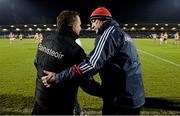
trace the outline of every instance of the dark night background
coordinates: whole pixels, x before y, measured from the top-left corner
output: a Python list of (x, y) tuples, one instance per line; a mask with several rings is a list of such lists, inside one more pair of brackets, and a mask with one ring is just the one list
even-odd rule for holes
[(92, 11), (99, 6), (104, 6), (109, 9), (109, 10), (112, 14), (114, 19), (115, 19), (121, 23), (180, 23), (180, 0), (0, 0), (0, 25), (19, 24), (51, 24), (56, 23), (56, 17), (59, 13), (60, 11), (65, 10), (74, 10), (80, 12), (81, 19), (83, 24), (89, 23), (89, 17)]

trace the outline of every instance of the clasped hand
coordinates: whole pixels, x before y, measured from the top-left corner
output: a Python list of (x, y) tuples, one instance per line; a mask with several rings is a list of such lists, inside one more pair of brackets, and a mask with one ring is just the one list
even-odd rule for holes
[(44, 72), (46, 75), (42, 77), (42, 82), (48, 89), (50, 87), (55, 78), (55, 73), (54, 72), (46, 71), (44, 69)]

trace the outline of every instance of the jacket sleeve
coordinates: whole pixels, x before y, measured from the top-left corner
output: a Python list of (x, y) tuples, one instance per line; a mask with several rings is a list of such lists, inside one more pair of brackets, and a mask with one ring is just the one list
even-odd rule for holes
[(77, 75), (73, 72), (75, 71), (72, 71), (72, 68), (69, 68), (65, 70), (60, 73), (56, 73), (55, 76), (54, 83), (57, 84), (62, 82), (60, 81), (75, 79), (73, 78), (78, 78), (80, 87), (87, 93), (94, 96), (102, 97), (102, 88), (100, 84), (93, 79), (93, 77), (88, 77), (90, 78), (84, 77), (79, 76), (81, 75)]
[(110, 58), (114, 55), (117, 48), (117, 43), (119, 43), (118, 40), (119, 40), (114, 33), (115, 30), (113, 26), (112, 26), (107, 29), (106, 29), (102, 35), (97, 37), (96, 40), (98, 40), (95, 45), (95, 47), (94, 49), (88, 56), (85, 60), (85, 61), (80, 64), (79, 67), (81, 71), (82, 74), (86, 76), (91, 76), (93, 75), (101, 69), (108, 60)]
[(79, 77), (82, 78), (78, 80), (80, 80), (79, 85), (80, 83), (80, 86), (83, 90), (84, 91), (89, 94), (94, 96), (101, 97), (102, 97), (102, 85), (101, 87), (100, 83), (96, 82), (98, 81), (95, 81), (93, 77), (88, 78), (84, 77)]
[(73, 68), (71, 67), (69, 68), (68, 68), (63, 71), (59, 73), (56, 73), (54, 79), (54, 80), (56, 84), (59, 83), (64, 80), (70, 80), (75, 76), (75, 72), (71, 69)]
[[(107, 29), (106, 29), (102, 35), (97, 37), (96, 39), (97, 41), (95, 45), (95, 47), (91, 53), (87, 56), (85, 60), (78, 65), (79, 69), (81, 73), (78, 73), (84, 76), (90, 77), (96, 74), (104, 65), (108, 60), (110, 58), (113, 56), (118, 48), (120, 42), (118, 41), (121, 40), (117, 38), (121, 37), (117, 34), (115, 32), (114, 26), (111, 26)], [(56, 74), (61, 78), (72, 78), (73, 75), (71, 74), (75, 73), (73, 69), (73, 67), (64, 71), (67, 73), (63, 75), (64, 70), (62, 73)]]

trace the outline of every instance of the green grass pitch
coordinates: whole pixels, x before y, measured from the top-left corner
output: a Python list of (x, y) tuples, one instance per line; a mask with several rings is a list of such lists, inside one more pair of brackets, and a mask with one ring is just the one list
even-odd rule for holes
[[(160, 45), (159, 40), (143, 39), (135, 39), (134, 41), (138, 50), (139, 55), (142, 65), (143, 78), (145, 90), (146, 103), (143, 108), (141, 114), (155, 114), (159, 115), (168, 114), (180, 114), (180, 41), (177, 46), (173, 45), (173, 40), (168, 40), (167, 44)], [(9, 41), (6, 39), (0, 39), (0, 114), (30, 114), (33, 107), (34, 95), (35, 83), (36, 71), (33, 62), (36, 54), (37, 48), (37, 43), (33, 39), (15, 40), (12, 45), (9, 45)], [(82, 110), (88, 114), (101, 114), (102, 104), (102, 99), (97, 97), (91, 96), (79, 89), (78, 97)], [(94, 39), (85, 39), (81, 39), (84, 50), (88, 53), (93, 49), (94, 45)], [(93, 77), (100, 82), (99, 76), (97, 75)]]

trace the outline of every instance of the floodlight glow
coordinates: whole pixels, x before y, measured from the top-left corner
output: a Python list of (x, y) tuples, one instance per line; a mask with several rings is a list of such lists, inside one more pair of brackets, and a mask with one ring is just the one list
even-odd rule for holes
[(128, 26), (128, 24), (125, 24), (125, 26)]
[(177, 25), (180, 26), (180, 24)]
[(174, 27), (170, 30), (176, 30), (176, 28)]
[(5, 28), (1, 30), (5, 31), (9, 31)]
[(154, 24), (157, 26), (159, 26), (159, 24)]
[(24, 27), (27, 27), (27, 25), (24, 25)]
[(37, 25), (32, 25), (35, 27), (37, 27)]
[(37, 28), (37, 31), (41, 31), (42, 29), (41, 28)]
[(162, 30), (164, 30), (164, 27), (159, 28)]
[(155, 27), (152, 27), (151, 30), (155, 30)]
[(134, 31), (136, 29), (133, 27), (131, 27), (131, 31)]
[(168, 24), (165, 24), (165, 26), (168, 26)]
[(55, 27), (56, 27), (56, 24), (52, 25)]
[(20, 29), (18, 28), (16, 28), (16, 31), (20, 31)]
[(126, 30), (128, 28), (124, 27), (123, 26), (123, 30)]
[(13, 25), (9, 26), (12, 28), (15, 26)]
[(48, 28), (45, 30), (50, 31), (51, 31), (51, 28)]
[(142, 31), (146, 30), (146, 27), (142, 27), (141, 30), (144, 30)]
[(138, 26), (138, 24), (133, 24), (136, 26)]
[(32, 31), (32, 28), (27, 29), (30, 31)]
[(91, 27), (88, 27), (87, 30), (91, 30)]
[(43, 25), (45, 27), (48, 25)]

